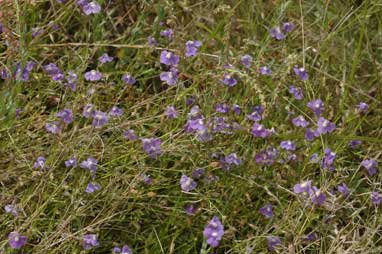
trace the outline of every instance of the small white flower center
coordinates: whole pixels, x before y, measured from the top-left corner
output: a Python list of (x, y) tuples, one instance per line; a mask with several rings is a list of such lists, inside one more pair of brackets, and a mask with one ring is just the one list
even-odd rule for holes
[(172, 57), (172, 53), (170, 52), (169, 51), (166, 55), (166, 58), (169, 59)]

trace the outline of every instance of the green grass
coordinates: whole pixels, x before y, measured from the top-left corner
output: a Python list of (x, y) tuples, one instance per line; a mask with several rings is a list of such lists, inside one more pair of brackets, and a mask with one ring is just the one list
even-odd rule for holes
[[(16, 1), (1, 2), (2, 22), (7, 29), (0, 37), (0, 67), (14, 71), (16, 64), (32, 60), (38, 62), (27, 83), (10, 79), (0, 82), (0, 205), (18, 204), (21, 214), (17, 217), (0, 212), (0, 253), (13, 253), (6, 239), (10, 231), (17, 231), (29, 237), (22, 253), (83, 253), (81, 242), (82, 234), (97, 233), (101, 245), (91, 253), (111, 253), (112, 246), (127, 244), (137, 253), (246, 253), (246, 247), (253, 247), (253, 253), (267, 253), (266, 235), (280, 236), (283, 244), (277, 248), (277, 253), (382, 253), (381, 207), (375, 209), (370, 200), (371, 191), (381, 191), (381, 172), (370, 178), (360, 166), (362, 159), (376, 158), (381, 166), (382, 137), (381, 78), (382, 47), (382, 4), (378, 1), (264, 1), (248, 0), (226, 1), (216, 0), (200, 1), (99, 1), (103, 11), (97, 15), (85, 16), (72, 0), (60, 5), (55, 1)], [(183, 131), (189, 109), (185, 99), (194, 96), (205, 117), (217, 116), (215, 103), (240, 104), (244, 113), (230, 117), (245, 128), (232, 135), (217, 134), (211, 142), (201, 143)], [(336, 122), (336, 131), (309, 142), (305, 141), (302, 129), (293, 127), (287, 109), (314, 119), (305, 103), (320, 97), (325, 103), (324, 117)], [(189, 59), (182, 57), (179, 69), (181, 73), (177, 87), (169, 87), (158, 80), (161, 69), (158, 56), (164, 47), (182, 54), (186, 40), (200, 40), (203, 44), (197, 57)], [(260, 167), (252, 156), (265, 148), (288, 139), (294, 140), (298, 146), (296, 162)], [(91, 121), (82, 117), (82, 109), (87, 102), (106, 112), (116, 103), (126, 111), (123, 117), (111, 119), (105, 127), (98, 129), (91, 128)], [(71, 169), (65, 168), (63, 162), (75, 154), (80, 162), (91, 155), (100, 161), (95, 180), (103, 186), (99, 192), (88, 194), (83, 191), (91, 178), (89, 173), (79, 167)], [(324, 206), (313, 208), (292, 192), (294, 184), (310, 178), (328, 197)], [(267, 139), (255, 138), (250, 134), (251, 122), (245, 118), (252, 105), (265, 105), (265, 119), (261, 122), (268, 127), (275, 127), (277, 134)], [(62, 71), (73, 70), (80, 75), (76, 93), (66, 90), (43, 72), (42, 65), (54, 62)], [(155, 160), (148, 158), (139, 142), (126, 141), (121, 133), (128, 128), (133, 128), (140, 137), (159, 137), (162, 141), (163, 154)], [(219, 176), (219, 180), (208, 184), (201, 180), (193, 193), (182, 193), (178, 182), (182, 174), (190, 175), (196, 167), (203, 167), (209, 175)], [(203, 229), (215, 214), (224, 224), (225, 234), (218, 249), (209, 251), (203, 237)], [(220, 84), (226, 62), (240, 66), (240, 56), (250, 53), (254, 60), (250, 71), (240, 67), (233, 71), (239, 81), (237, 86), (229, 88)], [(45, 123), (55, 120), (54, 114), (64, 108), (72, 108), (76, 119), (57, 136), (46, 132)], [(336, 171), (331, 173), (310, 162), (309, 157), (316, 152), (321, 156), (327, 146), (336, 152)], [(245, 163), (224, 172), (210, 154), (236, 152)], [(278, 42), (269, 36), (268, 28), (292, 20), (297, 26), (284, 40)], [(82, 73), (97, 67), (107, 77), (101, 82), (86, 82)], [(328, 193), (343, 182), (353, 191), (348, 199)], [(287, 93), (290, 83), (304, 89), (304, 100), (296, 101)], [(159, 37), (161, 20), (174, 30), (174, 39), (170, 41)], [(295, 64), (308, 69), (309, 81), (299, 81), (292, 71)], [(273, 204), (275, 216), (267, 220), (257, 211), (266, 203)], [(179, 119), (167, 120), (163, 113), (167, 105), (175, 105), (179, 112)], [(117, 58), (114, 62), (100, 66), (96, 60), (104, 51)], [(38, 156), (46, 156), (48, 171), (31, 168)], [(132, 88), (122, 83), (121, 75), (128, 72), (138, 79)], [(354, 107), (363, 100), (371, 106), (368, 114), (360, 115)], [(184, 211), (184, 205), (195, 203), (198, 208), (196, 215), (188, 216)], [(257, 68), (267, 65), (273, 70), (272, 77), (260, 76)], [(312, 230), (318, 234), (318, 240), (306, 243), (301, 238)], [(357, 150), (349, 149), (348, 142), (355, 139), (364, 141)], [(146, 46), (148, 35), (155, 36), (159, 44), (155, 47)], [(145, 185), (140, 177), (142, 173), (152, 176), (153, 185)], [(31, 27), (43, 28), (44, 32), (36, 38), (31, 37)], [(51, 21), (61, 27), (57, 32), (50, 29)], [(22, 108), (21, 118), (15, 118), (15, 108)], [(89, 89), (96, 89), (90, 96)]]

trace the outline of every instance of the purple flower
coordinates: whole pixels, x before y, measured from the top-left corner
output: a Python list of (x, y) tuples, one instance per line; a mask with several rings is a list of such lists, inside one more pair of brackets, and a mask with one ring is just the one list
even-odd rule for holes
[(170, 66), (174, 66), (178, 64), (180, 58), (172, 52), (164, 50), (164, 51), (161, 52), (160, 59), (160, 63)]
[(14, 216), (16, 216), (14, 217), (18, 216), (18, 209), (16, 205), (8, 204), (10, 205), (5, 205), (5, 207), (4, 208), (6, 213), (10, 213)]
[(349, 144), (350, 148), (355, 149), (363, 142), (359, 140), (352, 140), (348, 142), (350, 143)]
[(343, 183), (339, 185), (338, 186), (337, 188), (340, 193), (345, 197), (349, 196), (350, 192), (350, 191), (346, 184), (344, 183)]
[(198, 48), (203, 44), (199, 41), (187, 41), (186, 44), (186, 54), (184, 54), (188, 57), (195, 56), (197, 55)]
[(68, 71), (67, 75), (67, 79), (66, 77), (68, 83), (67, 86), (69, 86), (74, 92), (76, 89), (76, 83), (78, 79), (78, 75), (72, 71)]
[(161, 72), (160, 75), (160, 80), (165, 82), (170, 86), (175, 86), (178, 80), (178, 72), (176, 68), (171, 68), (171, 70), (167, 72)]
[(296, 184), (293, 189), (294, 193), (298, 194), (301, 193), (308, 193), (311, 188), (311, 182), (312, 181), (309, 180), (305, 181), (299, 184)]
[(37, 27), (34, 27), (31, 29), (32, 33), (32, 38), (36, 38), (34, 37), (41, 35), (43, 32), (43, 30)]
[(170, 119), (174, 119), (178, 117), (178, 113), (173, 105), (171, 105), (167, 107), (165, 112), (164, 114)]
[(57, 134), (61, 131), (61, 127), (59, 123), (58, 122), (54, 122), (52, 123), (46, 123), (45, 125), (45, 129), (49, 132), (53, 134)]
[(127, 254), (131, 254), (133, 253), (129, 246), (128, 245), (124, 245), (122, 248), (122, 249), (118, 247), (114, 247), (113, 249), (113, 253)]
[(272, 134), (271, 130), (267, 129), (261, 124), (259, 124), (255, 122), (252, 128), (252, 129), (251, 133), (256, 137), (266, 138)]
[(98, 183), (92, 182), (90, 182), (87, 186), (85, 190), (86, 193), (92, 193), (101, 189), (101, 187)]
[(229, 105), (225, 103), (217, 103), (215, 107), (215, 111), (219, 113), (228, 113), (230, 108), (229, 109)]
[(335, 167), (331, 164), (333, 164), (336, 157), (336, 153), (332, 152), (331, 149), (327, 148), (326, 148), (324, 152), (324, 157), (321, 163), (321, 166), (325, 169), (329, 170), (330, 171), (334, 171)]
[(260, 208), (259, 211), (259, 212), (267, 218), (272, 218), (273, 216), (273, 206), (270, 204), (266, 204), (266, 205)]
[(173, 30), (169, 28), (168, 29), (162, 30), (160, 33), (161, 36), (166, 37), (171, 40), (173, 35)]
[(320, 135), (317, 130), (313, 131), (312, 129), (308, 128), (305, 131), (305, 139), (309, 141), (313, 141), (312, 140)]
[(122, 81), (129, 85), (132, 85), (136, 83), (136, 79), (132, 76), (129, 74), (124, 74), (122, 78)]
[(201, 118), (197, 119), (194, 120), (192, 119), (187, 120), (185, 127), (185, 131), (189, 133), (195, 131), (202, 131), (207, 130), (207, 128), (205, 124), (203, 119)]
[(28, 61), (25, 66), (24, 69), (21, 69), (21, 63), (17, 64), (15, 74), (16, 80), (27, 81), (29, 80), (29, 76), (31, 72), (36, 64), (36, 63), (32, 61)]
[(297, 64), (294, 68), (294, 71), (296, 75), (300, 77), (300, 79), (304, 81), (308, 79), (308, 74), (306, 70), (304, 70), (306, 69), (302, 67), (298, 67)]
[(303, 98), (303, 92), (301, 88), (297, 88), (294, 86), (289, 86), (289, 93), (295, 96), (293, 97), (297, 100), (302, 100)]
[(109, 114), (111, 116), (119, 117), (122, 116), (124, 111), (123, 110), (123, 109), (116, 107), (118, 106), (114, 106), (110, 109)]
[(220, 163), (223, 169), (228, 170), (230, 170), (232, 164), (233, 165), (239, 166), (242, 162), (238, 157), (236, 153), (231, 153), (231, 154), (224, 156), (220, 161)]
[(86, 72), (84, 76), (85, 78), (85, 80), (90, 81), (97, 81), (101, 79), (102, 77), (102, 73), (96, 70), (92, 70), (87, 72)]
[(361, 166), (362, 166), (367, 169), (369, 176), (372, 176), (377, 173), (378, 162), (374, 159), (366, 159), (361, 162)]
[(142, 144), (143, 148), (150, 158), (155, 158), (161, 154), (161, 140), (158, 138), (142, 138)]
[(101, 10), (101, 6), (97, 3), (99, 2), (93, 1), (88, 3), (87, 3), (82, 6), (82, 9), (83, 11), (86, 15), (95, 14), (99, 13)]
[(94, 127), (99, 128), (106, 124), (108, 121), (108, 117), (106, 113), (101, 111), (95, 111), (93, 114), (93, 119), (92, 124)]
[(25, 245), (27, 241), (27, 237), (19, 234), (18, 232), (11, 232), (8, 236), (8, 240), (11, 248), (14, 249), (19, 249), (23, 247)]
[(91, 248), (99, 246), (99, 241), (98, 243), (97, 235), (95, 234), (85, 234), (87, 235), (83, 235), (83, 243), (82, 241), (83, 247), (86, 250), (92, 249)]
[(278, 155), (278, 153), (277, 149), (271, 147), (258, 153), (254, 156), (254, 158), (257, 164), (264, 165), (272, 165), (275, 161)]
[(214, 216), (212, 220), (207, 224), (203, 232), (204, 237), (207, 239), (207, 243), (211, 246), (213, 247), (217, 247), (219, 244), (224, 234), (224, 227), (217, 216)]
[(330, 133), (334, 131), (336, 127), (336, 125), (328, 120), (322, 117), (321, 116), (318, 120), (317, 125), (318, 126), (317, 131), (320, 134)]
[(205, 174), (205, 170), (202, 168), (198, 168), (196, 169), (192, 172), (192, 176), (194, 179), (198, 179), (199, 178), (203, 175)]
[(45, 157), (41, 156), (39, 156), (36, 160), (36, 161), (33, 166), (34, 169), (40, 168), (41, 169), (45, 169), (45, 164), (46, 160)]
[(293, 125), (297, 127), (301, 127), (306, 128), (308, 125), (309, 127), (309, 122), (305, 120), (305, 118), (301, 115), (297, 116), (297, 117), (292, 119), (292, 121)]
[(99, 62), (103, 64), (108, 62), (112, 62), (114, 58), (110, 56), (106, 53), (105, 53), (101, 55), (98, 59)]
[(314, 241), (318, 239), (318, 237), (316, 233), (314, 232), (310, 232), (310, 233), (304, 236), (303, 240), (308, 241)]
[(263, 75), (268, 75), (268, 76), (272, 74), (272, 72), (268, 67), (264, 66), (262, 67), (260, 67), (260, 73)]
[(236, 85), (237, 84), (237, 80), (229, 74), (225, 74), (222, 81), (223, 83), (224, 84), (230, 87), (232, 87)]
[(293, 141), (287, 140), (288, 141), (283, 141), (280, 143), (280, 147), (285, 150), (292, 151), (296, 150), (296, 146)]
[(361, 102), (357, 105), (357, 108), (360, 112), (364, 113), (368, 113), (367, 112), (369, 109), (369, 105), (363, 102)]
[(65, 109), (61, 111), (55, 114), (57, 115), (54, 116), (61, 118), (66, 124), (70, 124), (73, 120), (73, 114), (71, 110), (69, 109)]
[(324, 106), (323, 102), (319, 99), (315, 100), (313, 100), (308, 102), (307, 105), (307, 107), (311, 109), (315, 114), (315, 115), (320, 116), (323, 110), (324, 110)]
[(123, 133), (125, 134), (123, 134), (125, 138), (131, 141), (134, 141), (138, 139), (138, 136), (136, 135), (134, 130), (130, 129), (127, 130)]
[(188, 204), (190, 205), (186, 205), (185, 210), (186, 214), (190, 216), (191, 216), (195, 215), (196, 211), (196, 207), (192, 204)]
[(321, 205), (325, 202), (326, 198), (326, 195), (319, 189), (316, 186), (312, 186), (309, 192), (310, 199), (312, 203), (317, 205)]
[(374, 191), (373, 193), (372, 191), (371, 198), (372, 204), (375, 206), (377, 206), (381, 203), (382, 199), (382, 195), (378, 192)]
[(236, 115), (240, 115), (241, 111), (241, 109), (239, 105), (235, 104), (233, 106), (232, 104), (232, 109)]
[(86, 106), (85, 104), (83, 111), (83, 115), (85, 118), (89, 118), (93, 115), (94, 111), (94, 105), (92, 104), (87, 104)]
[(49, 75), (53, 75), (59, 73), (60, 71), (58, 67), (55, 65), (57, 64), (51, 63), (48, 64), (43, 66), (44, 71)]
[(7, 69), (1, 69), (0, 71), (0, 75), (1, 79), (5, 80), (6, 79), (8, 78), (9, 74)]
[(285, 33), (288, 33), (292, 31), (295, 27), (294, 23), (292, 22), (285, 22), (287, 23), (283, 23), (282, 27), (282, 31)]
[(195, 103), (195, 98), (193, 97), (188, 97), (186, 100), (186, 104), (189, 106)]
[(282, 243), (280, 238), (276, 236), (267, 236), (267, 240), (268, 250), (270, 251), (274, 251), (277, 246), (281, 245), (281, 243)]
[(286, 35), (282, 33), (279, 27), (273, 27), (275, 28), (271, 28), (269, 31), (271, 37), (276, 39), (277, 40), (283, 40), (286, 36)]
[(80, 166), (81, 168), (90, 170), (94, 175), (95, 171), (96, 173), (97, 167), (98, 160), (92, 157), (88, 157), (88, 158), (80, 163)]
[(180, 181), (181, 189), (186, 192), (189, 192), (193, 190), (197, 187), (197, 183), (191, 178), (185, 175), (182, 175)]
[(149, 175), (142, 173), (141, 175), (142, 179), (145, 184), (150, 185), (153, 183), (152, 179)]
[(247, 54), (241, 57), (241, 62), (246, 68), (250, 68), (251, 64), (252, 64), (252, 60), (253, 60), (251, 56)]
[(76, 3), (78, 5), (81, 7), (83, 7), (88, 4), (88, 0), (77, 0)]
[(253, 111), (251, 114), (247, 115), (247, 118), (252, 121), (257, 122), (261, 120), (262, 118), (261, 113), (257, 111)]
[(66, 167), (76, 167), (77, 165), (77, 161), (75, 157), (71, 157), (70, 159), (64, 162)]
[(151, 46), (155, 46), (156, 42), (156, 40), (153, 36), (149, 36), (147, 40), (148, 45)]

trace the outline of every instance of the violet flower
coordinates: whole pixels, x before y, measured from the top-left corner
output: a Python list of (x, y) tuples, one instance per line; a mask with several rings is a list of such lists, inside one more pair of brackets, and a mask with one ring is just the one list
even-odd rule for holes
[(125, 138), (131, 141), (134, 141), (138, 139), (138, 136), (136, 135), (134, 130), (130, 129), (127, 130), (123, 133), (125, 134), (123, 134)]
[(253, 60), (251, 56), (247, 54), (241, 57), (241, 62), (246, 68), (250, 68), (251, 64), (252, 64), (252, 60)]
[(313, 100), (308, 102), (307, 105), (307, 107), (311, 109), (315, 114), (316, 116), (320, 116), (322, 112), (324, 109), (324, 105), (321, 99), (316, 99), (318, 100)]
[(237, 84), (237, 80), (231, 75), (229, 74), (225, 74), (222, 81), (224, 85), (226, 85), (230, 87), (232, 87), (236, 85)]
[(296, 150), (296, 146), (293, 141), (289, 140), (285, 141), (283, 141), (280, 143), (280, 147), (285, 150), (289, 151), (293, 151)]
[(166, 37), (170, 40), (172, 39), (173, 34), (173, 30), (169, 28), (168, 29), (162, 30), (160, 33), (161, 36)]
[(151, 158), (155, 158), (159, 156), (162, 153), (161, 148), (161, 140), (158, 138), (143, 138), (141, 139), (142, 143), (142, 146), (144, 150), (148, 155)]
[(280, 238), (276, 236), (267, 236), (267, 240), (268, 250), (270, 251), (274, 251), (276, 247), (281, 245), (282, 243)]
[(106, 53), (105, 53), (101, 55), (98, 59), (99, 62), (103, 64), (105, 63), (112, 62), (114, 58), (110, 56)]
[(272, 218), (273, 216), (273, 206), (270, 204), (266, 204), (266, 205), (260, 208), (259, 211), (259, 212), (267, 218)]
[(27, 241), (27, 237), (19, 234), (20, 233), (13, 231), (15, 232), (11, 232), (8, 236), (8, 241), (12, 249), (19, 249), (23, 247), (26, 243)]
[(63, 110), (55, 114), (55, 116), (61, 118), (66, 124), (70, 124), (73, 120), (73, 114), (71, 110), (69, 109), (63, 109)]
[(92, 70), (87, 72), (86, 72), (84, 76), (85, 78), (85, 80), (90, 81), (97, 81), (101, 79), (102, 77), (102, 73), (96, 70)]
[(161, 52), (160, 59), (160, 63), (170, 66), (174, 66), (178, 64), (180, 59), (179, 56), (178, 56), (172, 52), (164, 50), (164, 51)]
[(124, 110), (116, 106), (114, 106), (110, 109), (109, 114), (111, 116), (118, 117), (122, 116), (124, 111), (122, 111)]
[(308, 79), (308, 74), (306, 70), (302, 67), (298, 67), (297, 64), (294, 68), (294, 71), (297, 76), (299, 76), (300, 79), (304, 81)]
[(281, 32), (280, 27), (274, 27), (269, 30), (269, 33), (271, 37), (277, 40), (281, 40), (285, 39), (286, 35)]
[(264, 66), (262, 67), (260, 67), (260, 73), (263, 75), (268, 75), (268, 76), (272, 74), (272, 72), (268, 67)]
[(197, 187), (197, 183), (191, 178), (185, 175), (182, 175), (180, 181), (181, 189), (186, 192), (189, 192), (193, 190)]
[(96, 234), (85, 234), (87, 235), (83, 235), (83, 239), (82, 244), (84, 249), (87, 250), (92, 249), (94, 247), (100, 246), (99, 245), (98, 239)]
[(372, 176), (376, 174), (377, 172), (378, 162), (374, 159), (366, 159), (361, 162), (361, 166), (367, 169), (369, 176)]
[(382, 195), (378, 192), (374, 191), (373, 193), (372, 191), (371, 198), (372, 204), (375, 206), (377, 206), (381, 203), (382, 199)]
[(124, 74), (122, 77), (122, 81), (127, 84), (130, 85), (132, 85), (136, 83), (136, 79), (134, 77), (127, 73), (128, 74)]
[(178, 117), (178, 113), (173, 105), (171, 105), (167, 107), (165, 112), (164, 114), (168, 117), (166, 118), (172, 119), (176, 119)]
[(293, 125), (297, 127), (301, 127), (306, 128), (308, 125), (309, 127), (309, 122), (306, 120), (305, 119), (302, 115), (301, 115), (297, 116), (298, 117), (292, 119), (292, 121)]
[(198, 48), (203, 44), (199, 41), (187, 41), (186, 44), (186, 54), (185, 52), (186, 57), (196, 56), (197, 54)]
[(100, 128), (105, 125), (108, 121), (108, 117), (106, 113), (101, 111), (95, 111), (93, 114), (93, 119), (92, 123), (93, 127), (98, 128)]
[(90, 182), (90, 184), (89, 182), (85, 190), (86, 193), (92, 193), (101, 189), (101, 185), (98, 185), (100, 184), (94, 182)]
[(217, 247), (219, 244), (224, 234), (224, 228), (222, 224), (217, 216), (214, 216), (212, 220), (208, 223), (203, 232), (204, 237), (207, 239), (207, 244), (211, 246), (212, 247)]
[(87, 15), (93, 14), (97, 14), (100, 13), (101, 9), (101, 7), (98, 2), (94, 1), (87, 3), (82, 6), (82, 8), (83, 12)]

